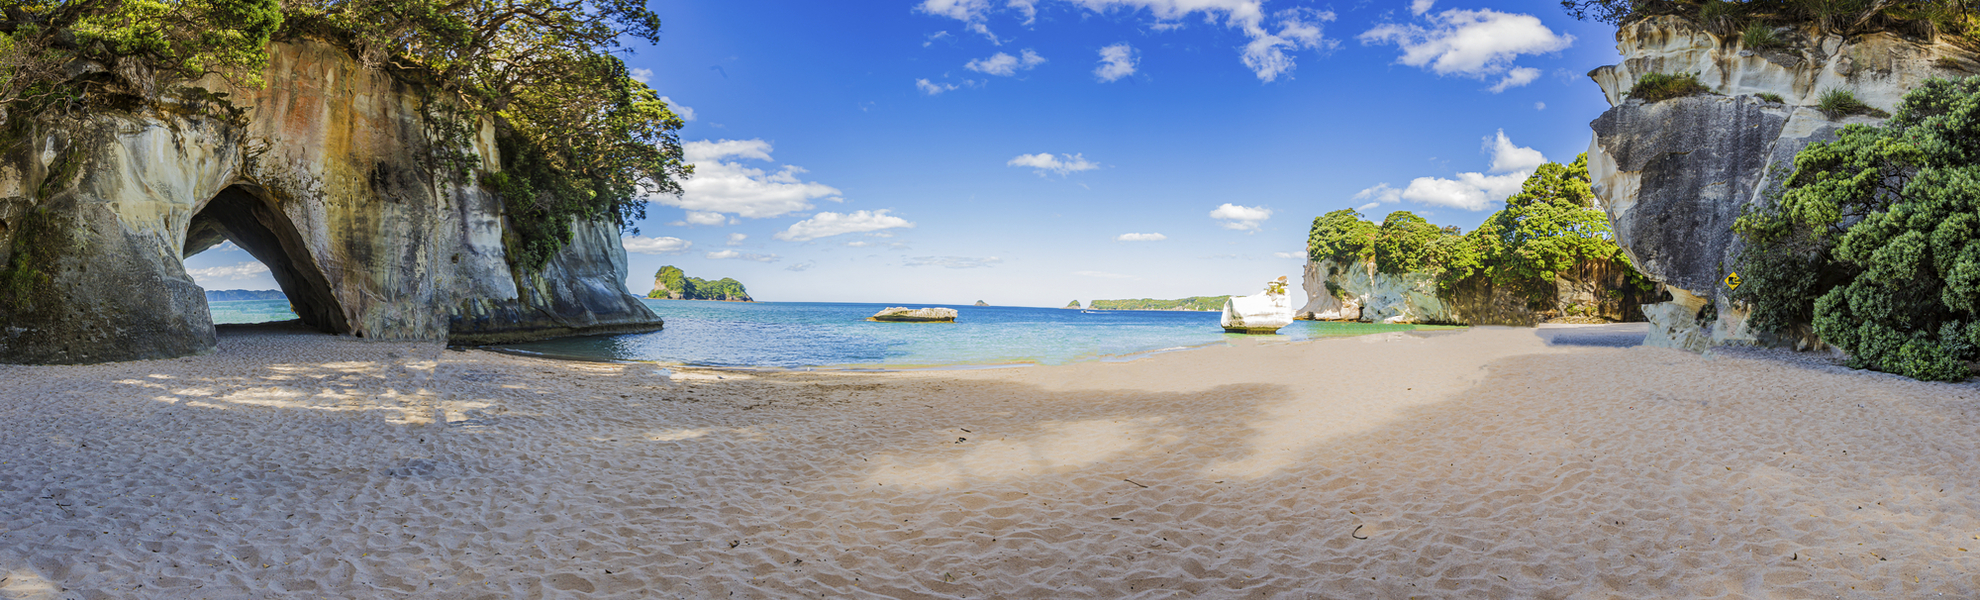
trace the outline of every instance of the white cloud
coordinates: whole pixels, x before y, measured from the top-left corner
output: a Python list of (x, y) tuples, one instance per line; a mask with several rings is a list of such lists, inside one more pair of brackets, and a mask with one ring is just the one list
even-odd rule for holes
[(1295, 62), (1287, 51), (1333, 47), (1333, 42), (1324, 38), (1321, 24), (1336, 19), (1333, 12), (1302, 8), (1295, 8), (1276, 13), (1278, 29), (1277, 33), (1266, 33), (1262, 26), (1246, 25), (1246, 32), (1253, 39), (1246, 46), (1241, 60), (1261, 81), (1271, 82), (1293, 70)]
[(1007, 6), (1020, 12), (1024, 17), (1024, 25), (1029, 26), (1035, 22), (1036, 14), (1036, 2), (1039, 0), (1008, 0)]
[(642, 84), (646, 84), (650, 83), (653, 73), (651, 69), (635, 68), (629, 70), (629, 77), (635, 81)]
[(250, 261), (228, 266), (186, 270), (186, 273), (193, 278), (196, 283), (204, 287), (209, 283), (252, 279), (261, 274), (269, 272), (269, 268), (262, 263)]
[(678, 103), (667, 96), (661, 96), (660, 100), (667, 104), (671, 111), (673, 112), (684, 121), (692, 121), (696, 120), (696, 111), (690, 107)]
[(1495, 93), (1530, 83), (1541, 74), (1537, 69), (1514, 67), (1513, 62), (1519, 55), (1552, 53), (1571, 46), (1574, 36), (1555, 33), (1531, 15), (1496, 12), (1488, 9), (1472, 10), (1453, 9), (1423, 16), (1424, 25), (1391, 23), (1378, 26), (1360, 35), (1359, 39), (1365, 44), (1393, 43), (1401, 49), (1400, 63), (1429, 70), (1441, 76), (1460, 76), (1483, 80), (1495, 76), (1502, 76), (1491, 90)]
[(687, 251), (693, 244), (693, 242), (673, 237), (657, 237), (630, 236), (622, 238), (622, 245), (627, 252), (653, 255), (676, 254)]
[(1097, 169), (1100, 165), (1085, 160), (1082, 154), (1062, 155), (1055, 156), (1049, 153), (1021, 155), (1007, 161), (1007, 166), (1033, 168), (1042, 177), (1054, 172), (1064, 177), (1070, 173)]
[(1492, 93), (1499, 93), (1511, 88), (1524, 86), (1535, 80), (1542, 74), (1541, 70), (1525, 67), (1516, 67), (1507, 72), (1501, 80), (1489, 89)]
[(796, 263), (789, 265), (784, 269), (788, 271), (799, 272), (811, 269), (816, 263), (813, 261), (806, 261), (804, 262)]
[(1361, 205), (1356, 208), (1357, 211), (1366, 211), (1374, 208), (1379, 206), (1380, 202), (1372, 202), (1365, 204)]
[(1455, 179), (1420, 177), (1413, 180), (1405, 188), (1398, 190), (1384, 182), (1355, 194), (1355, 199), (1374, 200), (1360, 209), (1365, 210), (1377, 203), (1391, 203), (1403, 200), (1475, 211), (1486, 209), (1491, 205), (1519, 192), (1524, 182), (1546, 159), (1539, 151), (1514, 145), (1501, 129), (1494, 137), (1486, 137), (1486, 145), (1492, 155), (1489, 173), (1465, 172), (1456, 174)]
[(924, 0), (914, 8), (918, 11), (928, 14), (946, 17), (962, 21), (969, 30), (983, 35), (994, 43), (1001, 43), (987, 28), (986, 22), (990, 6), (988, 0)]
[(748, 236), (746, 234), (738, 233), (729, 233), (726, 244), (730, 246), (740, 245)]
[(1167, 239), (1165, 235), (1158, 233), (1127, 233), (1119, 235), (1114, 239), (1117, 241), (1131, 242), (1148, 241), (1161, 241)]
[(867, 247), (877, 245), (877, 243), (875, 242), (860, 240), (862, 241), (857, 241), (847, 242), (845, 245), (849, 247)]
[(1535, 106), (1535, 110), (1545, 110), (1547, 105), (1543, 102), (1536, 102), (1534, 106)]
[(1117, 279), (1132, 279), (1134, 276), (1098, 271), (1078, 271), (1073, 274), (1087, 277)]
[(1273, 256), (1283, 259), (1303, 259), (1307, 258), (1306, 254), (1291, 252), (1275, 252)]
[(944, 92), (959, 89), (957, 85), (948, 83), (938, 84), (931, 83), (928, 79), (917, 79), (916, 84), (917, 88), (927, 95), (933, 96), (938, 95)]
[(926, 36), (923, 46), (928, 47), (937, 41), (948, 39), (952, 37), (950, 33), (946, 31), (939, 31), (934, 34)]
[(1222, 225), (1228, 229), (1256, 231), (1264, 220), (1268, 220), (1273, 211), (1262, 207), (1249, 207), (1226, 203), (1209, 213), (1211, 218), (1227, 221)]
[(846, 214), (830, 212), (821, 212), (808, 219), (793, 224), (786, 230), (773, 235), (776, 239), (800, 242), (849, 233), (864, 232), (895, 228), (913, 228), (914, 224), (902, 218), (886, 214), (889, 208), (873, 211), (857, 211)]
[(697, 225), (710, 226), (719, 226), (727, 223), (728, 219), (720, 213), (692, 211), (688, 211), (685, 215), (684, 220), (670, 223), (668, 225), (681, 226)]
[(1099, 51), (1100, 59), (1100, 65), (1093, 72), (1100, 82), (1112, 82), (1133, 74), (1136, 70), (1137, 60), (1134, 49), (1128, 44), (1123, 42), (1104, 47)]
[(767, 218), (813, 207), (811, 200), (822, 198), (839, 202), (839, 190), (820, 183), (802, 181), (798, 176), (807, 171), (795, 165), (786, 165), (773, 172), (747, 167), (735, 159), (771, 161), (772, 144), (758, 139), (745, 140), (691, 141), (684, 144), (686, 159), (695, 166), (695, 174), (681, 183), (683, 190), (681, 195), (656, 198), (660, 203), (689, 210), (688, 222), (698, 224), (720, 224), (719, 220), (708, 216), (713, 213), (730, 213), (749, 218)]
[(722, 250), (720, 251), (707, 253), (704, 258), (711, 259), (735, 259), (748, 260), (767, 263), (778, 261), (781, 257), (775, 254), (761, 254), (745, 253), (732, 250)]
[(965, 65), (967, 69), (992, 75), (1003, 76), (1013, 76), (1019, 71), (1032, 69), (1047, 61), (1031, 49), (1025, 49), (1017, 56), (999, 52), (988, 58), (972, 60)]
[(978, 258), (949, 256), (924, 256), (907, 258), (904, 263), (907, 266), (939, 266), (954, 269), (979, 268), (989, 267), (1002, 261), (997, 257)]
[(1413, 15), (1421, 16), (1429, 10), (1434, 4), (1435, 0), (1412, 0), (1410, 10)]

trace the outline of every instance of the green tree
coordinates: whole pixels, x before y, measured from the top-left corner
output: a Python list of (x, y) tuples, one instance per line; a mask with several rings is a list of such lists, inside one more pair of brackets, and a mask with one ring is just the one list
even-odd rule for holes
[(1962, 380), (1970, 375), (1965, 362), (1980, 357), (1980, 158), (1980, 77), (1957, 80), (1929, 80), (1906, 96), (1893, 117), (1881, 126), (1850, 125), (1832, 142), (1812, 144), (1796, 155), (1793, 172), (1773, 195), (1773, 200), (1741, 217), (1734, 227), (1748, 245), (1738, 259), (1747, 281), (1732, 297), (1752, 305), (1755, 327), (1778, 332), (1805, 318), (1823, 340), (1851, 354), (1852, 366), (1882, 370), (1926, 380)]
[(1374, 242), (1378, 228), (1353, 209), (1343, 209), (1330, 212), (1315, 218), (1309, 234), (1309, 260), (1333, 260), (1337, 262), (1349, 262), (1360, 259), (1372, 258)]
[(1391, 274), (1436, 270), (1441, 270), (1443, 257), (1450, 241), (1442, 238), (1457, 238), (1451, 232), (1428, 223), (1424, 218), (1407, 211), (1394, 211), (1389, 214), (1377, 230), (1373, 246), (1373, 257), (1378, 271)]

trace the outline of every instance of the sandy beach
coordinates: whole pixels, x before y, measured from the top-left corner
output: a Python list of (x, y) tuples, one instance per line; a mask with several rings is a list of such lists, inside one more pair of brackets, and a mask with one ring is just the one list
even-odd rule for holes
[(372, 343), (265, 327), (227, 330), (213, 356), (86, 366), (0, 366), (0, 598), (1836, 598), (1976, 597), (1980, 576), (1980, 389), (1852, 371), (1776, 351), (1699, 354), (1632, 346), (1641, 324), (1379, 335), (1296, 343), (1249, 341), (1134, 360), (1030, 368), (872, 373), (710, 371), (548, 360), (419, 344)]

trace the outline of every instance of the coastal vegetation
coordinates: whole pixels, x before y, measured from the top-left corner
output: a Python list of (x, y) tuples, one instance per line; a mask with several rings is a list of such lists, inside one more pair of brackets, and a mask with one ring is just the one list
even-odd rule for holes
[(1980, 77), (1954, 80), (1932, 79), (1908, 94), (1888, 121), (1878, 126), (1848, 125), (1834, 141), (1811, 144), (1796, 155), (1792, 173), (1771, 187), (1764, 202), (1738, 219), (1734, 229), (1747, 242), (1736, 263), (1744, 283), (1731, 291), (1732, 300), (1750, 306), (1749, 325), (1762, 332), (1789, 335), (1806, 325), (1823, 341), (1847, 352), (1853, 367), (1880, 370), (1925, 380), (1958, 381), (1971, 375), (1968, 363), (1980, 358), (1980, 161)]
[[(45, 115), (75, 115), (92, 110), (162, 106), (161, 97), (193, 98), (222, 108), (220, 116), (240, 116), (225, 96), (185, 85), (206, 75), (218, 75), (237, 87), (260, 88), (271, 42), (308, 38), (340, 45), (358, 59), (424, 91), (435, 169), (453, 173), (459, 183), (485, 185), (504, 201), (506, 257), (518, 274), (535, 272), (570, 240), (573, 220), (604, 220), (628, 227), (643, 216), (646, 195), (680, 192), (679, 181), (692, 173), (676, 134), (683, 122), (653, 90), (633, 78), (617, 54), (627, 51), (621, 39), (658, 40), (661, 20), (642, 3), (625, 0), (189, 0), (161, 1), (13, 0), (0, 11), (0, 117), (6, 132), (20, 132), (24, 119)], [(503, 165), (480, 165), (470, 144), (483, 123), (493, 124)], [(0, 133), (0, 152), (14, 151), (23, 141)]]
[(1813, 25), (1819, 32), (1847, 35), (1879, 30), (1898, 30), (1916, 35), (1933, 33), (1969, 38), (1980, 33), (1980, 6), (1970, 0), (1562, 0), (1562, 5), (1571, 16), (1619, 25), (1640, 18), (1657, 15), (1678, 15), (1690, 17), (1723, 35), (1739, 35), (1746, 39), (1749, 47), (1770, 47), (1778, 44), (1770, 27), (1764, 34), (1755, 29), (1775, 25)]
[(732, 278), (724, 278), (712, 281), (686, 276), (683, 270), (671, 265), (661, 267), (656, 273), (655, 287), (646, 297), (653, 298), (696, 300), (753, 301), (749, 296), (743, 284)]
[(1190, 311), (1219, 311), (1230, 296), (1202, 296), (1177, 299), (1133, 299), (1093, 300), (1088, 302), (1087, 308), (1093, 310), (1167, 310)]
[(1340, 262), (1370, 261), (1381, 274), (1428, 273), (1436, 278), (1440, 292), (1448, 294), (1465, 285), (1495, 285), (1511, 290), (1538, 306), (1554, 293), (1555, 276), (1591, 266), (1621, 269), (1630, 285), (1648, 291), (1653, 285), (1634, 269), (1615, 242), (1605, 214), (1595, 206), (1584, 155), (1569, 164), (1544, 163), (1523, 183), (1521, 192), (1506, 199), (1504, 207), (1468, 234), (1455, 227), (1439, 227), (1408, 211), (1392, 211), (1379, 226), (1364, 219), (1360, 212), (1347, 208), (1316, 217), (1309, 235), (1308, 255), (1311, 260)]
[(1648, 102), (1657, 102), (1682, 97), (1707, 93), (1711, 91), (1700, 83), (1695, 73), (1686, 73), (1673, 75), (1653, 72), (1642, 75), (1636, 84), (1626, 93), (1632, 98)]

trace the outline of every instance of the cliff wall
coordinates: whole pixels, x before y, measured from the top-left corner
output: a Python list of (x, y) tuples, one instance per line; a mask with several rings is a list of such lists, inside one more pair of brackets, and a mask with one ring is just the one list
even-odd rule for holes
[[(214, 76), (134, 106), (11, 116), (0, 139), (0, 300), (0, 363), (80, 363), (180, 356), (210, 352), (216, 343), (204, 295), (185, 272), (183, 259), (230, 239), (267, 265), (306, 323), (329, 332), (374, 339), (491, 342), (561, 335), (658, 329), (660, 320), (624, 290), (625, 257), (612, 224), (572, 223), (575, 239), (540, 272), (517, 277), (504, 258), (502, 202), (438, 158), (435, 127), (423, 90), (354, 61), (343, 49), (316, 41), (273, 44), (261, 89), (237, 88)], [(500, 168), (491, 125), (462, 140), (484, 170)]]
[(1436, 277), (1427, 273), (1388, 274), (1379, 272), (1371, 260), (1347, 262), (1324, 260), (1306, 262), (1303, 285), (1308, 300), (1295, 314), (1300, 319), (1396, 323), (1531, 326), (1546, 320), (1564, 317), (1577, 317), (1615, 321), (1643, 321), (1639, 305), (1643, 300), (1625, 292), (1627, 274), (1591, 263), (1554, 279), (1552, 296), (1538, 307), (1512, 291), (1482, 282), (1468, 283), (1446, 294), (1439, 294)]
[[(1848, 37), (1821, 34), (1811, 29), (1780, 29), (1785, 48), (1743, 49), (1739, 35), (1720, 37), (1686, 18), (1659, 15), (1623, 25), (1616, 36), (1624, 62), (1590, 72), (1613, 107), (1590, 124), (1595, 133), (1588, 155), (1594, 193), (1609, 216), (1619, 244), (1644, 274), (1661, 283), (1672, 299), (1643, 308), (1653, 326), (1645, 344), (1700, 350), (1726, 343), (1776, 343), (1810, 347), (1813, 339), (1764, 339), (1745, 328), (1745, 311), (1727, 301), (1725, 283), (1741, 247), (1730, 227), (1747, 204), (1761, 200), (1769, 183), (1790, 174), (1794, 154), (1812, 142), (1832, 140), (1845, 124), (1880, 122), (1873, 116), (1831, 116), (1814, 107), (1826, 91), (1847, 90), (1872, 107), (1891, 111), (1908, 91), (1930, 77), (1964, 77), (1980, 71), (1980, 55), (1947, 41), (1912, 39), (1887, 32)], [(1715, 93), (1649, 103), (1627, 97), (1627, 92), (1645, 73), (1694, 74)], [(1781, 103), (1761, 98), (1762, 94), (1779, 96)]]

